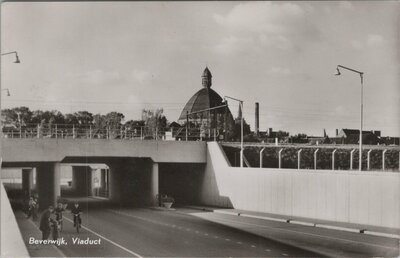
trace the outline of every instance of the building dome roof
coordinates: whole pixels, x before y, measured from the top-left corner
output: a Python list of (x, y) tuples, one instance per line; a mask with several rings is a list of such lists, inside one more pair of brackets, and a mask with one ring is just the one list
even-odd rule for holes
[[(223, 105), (223, 100), (218, 93), (211, 89), (212, 88), (207, 88), (205, 87), (196, 92), (189, 100), (182, 111), (181, 116), (180, 114), (179, 120), (186, 120), (187, 110), (190, 113), (207, 109), (218, 106)], [(221, 111), (224, 109), (216, 109)], [(206, 68), (205, 73), (207, 69)]]

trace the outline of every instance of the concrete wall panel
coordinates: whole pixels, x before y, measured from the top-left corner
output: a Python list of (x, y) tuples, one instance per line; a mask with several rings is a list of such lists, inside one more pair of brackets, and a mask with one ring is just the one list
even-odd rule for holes
[(206, 142), (182, 141), (162, 141), (146, 140), (142, 141), (136, 140), (116, 140), (94, 139), (18, 139), (2, 138), (3, 154), (3, 162), (6, 166), (7, 163), (30, 162), (60, 162), (66, 157), (127, 157), (150, 158), (155, 162), (197, 163), (206, 163)]
[[(203, 204), (220, 206), (264, 212), (344, 222), (348, 222), (400, 228), (400, 174), (391, 172), (355, 171), (299, 170), (292, 169), (244, 168), (229, 167), (219, 145), (215, 143), (208, 143), (207, 164), (200, 195), (208, 197), (200, 199)], [(228, 205), (221, 205), (229, 198)]]

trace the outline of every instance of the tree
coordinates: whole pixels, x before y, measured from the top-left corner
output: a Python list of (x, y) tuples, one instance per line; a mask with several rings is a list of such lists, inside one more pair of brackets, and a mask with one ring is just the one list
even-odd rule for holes
[(143, 109), (142, 112), (142, 119), (145, 123), (146, 128), (145, 133), (146, 136), (149, 136), (153, 138), (156, 138), (156, 134), (158, 136), (160, 132), (164, 131), (167, 126), (168, 122), (166, 118), (163, 114), (163, 109), (161, 108), (162, 109), (149, 110)]
[(130, 120), (126, 122), (125, 122), (124, 126), (123, 124), (124, 132), (128, 134), (127, 137), (141, 137), (143, 132), (143, 128), (145, 125), (145, 121), (141, 120)]
[(78, 123), (82, 125), (91, 125), (93, 122), (93, 114), (87, 111), (77, 111), (79, 112), (75, 112), (74, 114)]
[(97, 114), (93, 116), (93, 121), (94, 129), (93, 134), (94, 132), (95, 137), (100, 138), (106, 138), (107, 125), (106, 121), (105, 116), (100, 114)]
[(120, 134), (121, 136), (122, 124), (124, 120), (124, 116), (122, 113), (114, 112), (110, 112), (104, 116), (105, 121), (109, 134), (109, 138), (115, 139), (116, 137), (117, 139)]

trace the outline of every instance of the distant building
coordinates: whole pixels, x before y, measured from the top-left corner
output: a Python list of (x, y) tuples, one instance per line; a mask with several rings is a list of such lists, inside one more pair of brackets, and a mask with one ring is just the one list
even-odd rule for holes
[[(331, 139), (332, 143), (341, 144), (359, 144), (360, 130), (354, 129), (341, 129), (339, 133), (337, 130), (337, 134), (336, 137), (332, 137)], [(362, 134), (363, 144), (372, 145), (376, 145), (380, 143), (381, 136), (381, 132), (379, 131), (363, 131)]]
[(204, 138), (209, 138), (214, 136), (214, 133), (218, 134), (218, 138), (222, 134), (224, 134), (224, 139), (233, 129), (234, 120), (229, 107), (215, 108), (217, 107), (225, 105), (226, 103), (218, 93), (211, 89), (212, 81), (212, 75), (207, 66), (202, 75), (202, 84), (203, 88), (196, 92), (188, 101), (182, 111), (178, 121), (182, 125), (188, 122), (191, 129), (198, 129)]

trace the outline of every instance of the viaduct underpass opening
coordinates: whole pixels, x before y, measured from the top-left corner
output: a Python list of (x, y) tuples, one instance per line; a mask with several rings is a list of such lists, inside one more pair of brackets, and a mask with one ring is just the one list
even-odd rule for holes
[(28, 200), (31, 195), (38, 198), (40, 210), (46, 209), (49, 205), (55, 205), (58, 201), (70, 203), (77, 200), (85, 206), (90, 205), (89, 202), (96, 203), (94, 207), (116, 206), (123, 207), (143, 207), (160, 206), (160, 200), (156, 197), (167, 195), (175, 199), (175, 205), (199, 204), (200, 183), (204, 174), (205, 164), (199, 163), (158, 163), (149, 158), (115, 157), (66, 157), (60, 162), (44, 162), (7, 164), (7, 168), (19, 168), (13, 170), (19, 173), (22, 187), (17, 189), (21, 203)]

